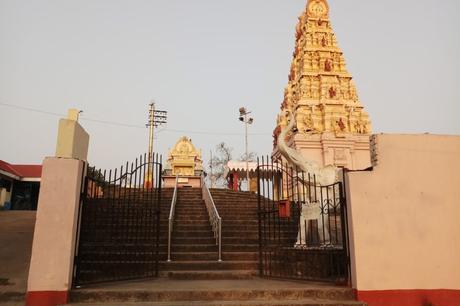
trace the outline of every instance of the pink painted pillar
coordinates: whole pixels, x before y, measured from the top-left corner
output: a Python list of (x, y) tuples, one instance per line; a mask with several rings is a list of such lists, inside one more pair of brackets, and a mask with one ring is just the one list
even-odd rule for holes
[(238, 183), (239, 177), (238, 179), (238, 174), (239, 173), (235, 172), (233, 174), (233, 184), (232, 188), (234, 191), (238, 191)]
[(52, 157), (44, 160), (36, 221), (29, 274), (26, 301), (26, 306), (54, 306), (68, 303), (69, 290), (71, 290), (73, 270), (79, 205), (83, 172), (85, 163), (77, 159)]

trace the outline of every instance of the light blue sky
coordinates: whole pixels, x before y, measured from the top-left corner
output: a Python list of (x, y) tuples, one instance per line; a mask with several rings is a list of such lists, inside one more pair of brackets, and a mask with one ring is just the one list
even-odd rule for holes
[[(190, 131), (186, 132), (164, 131), (158, 134), (157, 147), (164, 155), (181, 135), (189, 135), (197, 147), (202, 149), (206, 160), (211, 149), (222, 140), (233, 147), (237, 156), (244, 151), (243, 125), (237, 120), (239, 106), (246, 106), (252, 111), (256, 122), (251, 129), (250, 148), (260, 154), (270, 153), (272, 144), (271, 134), (283, 95), (294, 47), (294, 35), (297, 18), (305, 6), (306, 0), (155, 0), (148, 1), (55, 0), (0, 0), (0, 102), (62, 114), (71, 106), (84, 110), (83, 118), (99, 119), (142, 126), (147, 120), (147, 104), (154, 98), (159, 108), (169, 111), (168, 129)], [(460, 1), (406, 0), (330, 0), (332, 23), (348, 64), (348, 69), (355, 78), (361, 101), (371, 116), (375, 132), (460, 134), (460, 59)], [(15, 163), (38, 163), (46, 156), (53, 155), (57, 132), (58, 117), (16, 109), (0, 105), (0, 159)], [(99, 167), (115, 167), (146, 151), (148, 130), (81, 121), (91, 136), (89, 160)]]

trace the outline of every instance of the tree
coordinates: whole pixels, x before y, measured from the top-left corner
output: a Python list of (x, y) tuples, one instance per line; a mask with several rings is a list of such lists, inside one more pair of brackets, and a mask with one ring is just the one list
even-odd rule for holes
[(229, 147), (223, 142), (216, 146), (215, 152), (212, 157), (209, 163), (209, 170), (208, 174), (212, 184), (210, 185), (222, 188), (226, 186), (227, 182), (225, 175), (225, 168), (230, 160), (232, 160), (232, 154), (233, 148)]
[[(211, 187), (223, 188), (227, 187), (227, 180), (225, 171), (227, 166), (228, 162), (232, 160), (232, 155), (233, 149), (222, 142), (216, 146), (215, 152), (212, 157), (211, 161), (209, 162), (208, 169), (209, 180), (211, 181)], [(254, 162), (257, 158), (257, 154), (254, 152), (249, 152), (247, 159), (245, 153), (241, 155), (238, 159), (238, 161), (244, 161)]]

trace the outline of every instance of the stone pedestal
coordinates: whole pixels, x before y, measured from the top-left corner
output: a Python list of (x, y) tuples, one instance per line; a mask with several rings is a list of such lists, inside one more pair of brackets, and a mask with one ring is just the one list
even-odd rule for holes
[(56, 152), (55, 156), (59, 157), (80, 159), (81, 160), (86, 160), (88, 151), (89, 141), (89, 135), (77, 121), (69, 119), (60, 119), (59, 124), (58, 135), (56, 147)]
[[(178, 181), (178, 188), (182, 188), (186, 187), (193, 188), (201, 188), (201, 176), (179, 176)], [(162, 185), (166, 188), (174, 188), (175, 186), (176, 176), (172, 176), (164, 175), (163, 178), (164, 185)]]

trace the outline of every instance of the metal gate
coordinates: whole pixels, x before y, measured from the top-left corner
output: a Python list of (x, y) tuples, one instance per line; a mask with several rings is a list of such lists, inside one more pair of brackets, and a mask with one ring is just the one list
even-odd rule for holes
[(107, 171), (96, 170), (93, 166), (88, 168), (83, 186), (79, 216), (80, 220), (77, 241), (75, 261), (74, 280), (73, 285), (76, 287), (93, 283), (154, 277), (158, 276), (159, 254), (160, 220), (160, 212), (162, 177), (161, 156), (155, 155), (150, 157), (143, 155), (130, 164), (128, 163), (118, 169)]
[(347, 246), (347, 240), (346, 205), (342, 181), (329, 186), (319, 186), (314, 177), (280, 162), (275, 162), (269, 157), (258, 160), (257, 174), (258, 178), (259, 239), (259, 271), (261, 276), (341, 283), (349, 283), (349, 258)]

